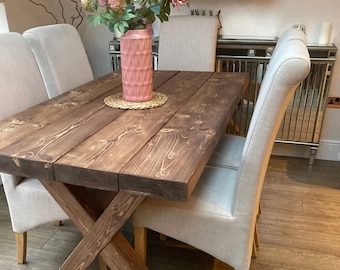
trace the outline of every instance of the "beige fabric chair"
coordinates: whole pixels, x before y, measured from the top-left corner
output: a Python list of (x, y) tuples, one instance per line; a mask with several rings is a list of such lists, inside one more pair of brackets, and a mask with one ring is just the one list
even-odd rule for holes
[[(208, 162), (208, 165), (213, 166), (229, 168), (236, 169), (240, 166), (242, 155), (243, 150), (246, 139), (246, 137), (228, 134), (225, 134), (221, 139), (212, 156)], [(280, 37), (280, 42), (277, 44), (276, 49), (273, 53), (273, 58), (281, 43), (284, 44), (284, 41), (295, 39), (299, 39), (306, 43), (306, 36), (304, 32), (300, 30), (295, 28), (291, 28), (283, 33)], [(253, 249), (253, 257), (256, 257), (256, 249), (259, 245), (259, 241), (256, 226), (255, 235), (255, 241)], [(261, 208), (259, 204), (259, 215), (261, 212)]]
[[(244, 146), (246, 141), (246, 137), (242, 136), (235, 135), (229, 134), (225, 134), (221, 139), (213, 154), (208, 162), (208, 166), (214, 166), (234, 169), (238, 169), (240, 165), (242, 158), (242, 154)], [(280, 41), (277, 45), (276, 52), (279, 46), (284, 43), (283, 41), (294, 39), (299, 39), (306, 42), (306, 36), (304, 32), (296, 28), (292, 28), (284, 32), (280, 37)], [(256, 248), (259, 247), (259, 241), (257, 231), (257, 227), (255, 227), (255, 240), (253, 248), (253, 257), (256, 257)], [(261, 208), (259, 204), (259, 215), (261, 212)], [(275, 52), (274, 50), (273, 57), (274, 57)]]
[[(67, 24), (57, 24), (53, 25), (49, 25), (32, 28), (24, 32), (23, 35), (30, 45), (37, 62), (44, 81), (49, 98), (52, 98), (63, 93), (93, 80), (94, 78), (92, 70), (82, 41), (78, 32), (74, 26)], [(99, 258), (100, 269), (107, 269), (107, 267), (102, 259)]]
[(258, 207), (264, 179), (275, 137), (288, 104), (297, 86), (307, 75), (310, 69), (310, 57), (305, 42), (299, 39), (279, 40), (279, 45), (270, 63), (265, 75), (244, 146), (238, 169), (219, 167), (207, 167), (189, 200), (185, 203), (169, 201), (153, 198), (149, 198), (139, 207), (130, 219), (135, 227), (135, 246), (138, 253), (144, 258), (146, 253), (144, 244), (146, 240), (145, 228), (151, 229), (191, 245), (207, 253), (239, 270), (249, 269), (251, 258)]
[(215, 69), (216, 48), (219, 23), (217, 17), (213, 16), (171, 16), (167, 22), (163, 22), (160, 27), (158, 66), (158, 70), (173, 70), (196, 71), (214, 71)]
[[(242, 154), (243, 149), (246, 139), (246, 137), (228, 134), (225, 134), (221, 139), (213, 154), (208, 163), (208, 165), (229, 168), (237, 169), (240, 165)], [(291, 28), (284, 32), (280, 37), (280, 41), (277, 45), (273, 53), (272, 57), (275, 57), (276, 52), (278, 51), (280, 46), (289, 40), (296, 39), (306, 42), (306, 36), (304, 32), (299, 29)]]
[(88, 82), (94, 79), (90, 64), (83, 44), (78, 32), (72, 25), (66, 24), (56, 24), (37, 27), (28, 30), (23, 33), (24, 37), (28, 40), (37, 61), (45, 83), (46, 88), (48, 92), (49, 98), (51, 98)]
[[(27, 41), (18, 33), (0, 34), (0, 118), (2, 119), (48, 99), (48, 96), (36, 61)], [(4, 188), (9, 208), (10, 216), (13, 230), (16, 234), (17, 256), (18, 263), (24, 263), (26, 258), (27, 231), (39, 225), (55, 221), (68, 219), (68, 217), (51, 196), (44, 188), (37, 179), (26, 178), (4, 173), (1, 173)], [(21, 124), (19, 123), (25, 119), (13, 119), (13, 123)]]

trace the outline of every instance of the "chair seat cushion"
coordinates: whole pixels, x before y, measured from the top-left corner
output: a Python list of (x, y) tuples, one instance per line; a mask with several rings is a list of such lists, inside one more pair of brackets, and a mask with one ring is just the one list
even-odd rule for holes
[(215, 149), (213, 154), (208, 162), (208, 165), (211, 166), (221, 167), (235, 169), (239, 168), (241, 162), (242, 154), (246, 138), (241, 136), (231, 135), (228, 134), (223, 136)]
[(187, 202), (168, 201), (163, 199), (147, 198), (131, 217), (132, 224), (136, 227), (145, 227), (173, 238), (193, 246), (215, 257), (223, 258), (227, 250), (232, 249), (232, 245), (228, 248), (228, 244), (224, 239), (237, 237), (244, 228), (244, 226), (237, 227), (235, 231), (226, 230), (227, 224), (234, 223), (236, 219), (233, 215), (233, 207), (237, 176), (237, 170), (214, 167), (206, 167), (201, 178)]
[(46, 191), (45, 189), (39, 180), (34, 178), (24, 178), (17, 187), (18, 188), (30, 189), (35, 190), (41, 190)]
[(4, 187), (9, 208), (13, 231), (19, 233), (25, 232), (37, 226), (58, 220), (64, 220), (69, 219), (65, 212), (60, 207), (42, 185), (38, 179), (32, 178), (26, 178), (14, 185), (11, 183), (15, 177), (9, 174), (2, 174), (1, 175), (3, 179)]
[[(219, 216), (223, 218), (232, 218), (232, 208), (234, 199), (235, 187), (237, 176), (237, 170), (223, 168), (211, 167), (207, 166), (192, 194), (189, 198), (187, 202), (168, 201), (163, 199), (151, 198), (146, 199), (144, 203), (138, 208), (133, 218), (135, 226), (142, 226), (150, 223), (150, 219), (154, 218), (158, 224), (160, 219), (166, 220), (175, 219), (177, 224), (179, 216), (187, 216), (186, 212), (190, 210), (190, 215), (195, 214), (202, 217), (205, 216)], [(146, 221), (144, 225), (143, 218)], [(146, 211), (149, 213), (142, 213)], [(167, 222), (171, 227), (170, 223)]]

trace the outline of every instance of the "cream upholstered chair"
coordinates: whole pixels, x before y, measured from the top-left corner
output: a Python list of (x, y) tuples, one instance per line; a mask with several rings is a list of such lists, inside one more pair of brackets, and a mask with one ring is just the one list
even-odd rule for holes
[[(44, 81), (49, 98), (52, 98), (63, 93), (93, 80), (94, 78), (92, 70), (82, 41), (78, 32), (74, 26), (67, 24), (57, 24), (53, 25), (49, 25), (36, 27), (25, 31), (23, 35), (30, 45), (37, 62)], [(99, 256), (99, 261), (100, 269), (107, 269), (107, 267), (102, 259)]]
[(28, 40), (37, 61), (44, 80), (49, 97), (51, 98), (88, 82), (94, 79), (90, 64), (83, 44), (78, 32), (72, 25), (66, 24), (56, 24), (37, 27), (28, 30), (23, 33), (24, 37)]
[(217, 17), (213, 16), (171, 16), (167, 22), (163, 22), (160, 26), (160, 30), (158, 56), (158, 70), (173, 70), (196, 71), (214, 71), (215, 69), (216, 48), (219, 23)]
[[(212, 156), (208, 162), (208, 165), (221, 167), (232, 168), (237, 169), (240, 165), (243, 149), (246, 139), (246, 137), (228, 134), (225, 134), (221, 139)], [(306, 36), (304, 32), (299, 29), (294, 28), (290, 28), (283, 33), (280, 37), (280, 41), (277, 45), (273, 53), (272, 57), (275, 57), (275, 55), (280, 46), (289, 40), (296, 39), (303, 40), (301, 41), (306, 42)]]
[(238, 168), (213, 167), (207, 166), (193, 193), (187, 201), (183, 203), (152, 198), (147, 199), (136, 211), (130, 219), (135, 227), (135, 248), (140, 255), (145, 258), (146, 227), (191, 245), (213, 256), (219, 260), (239, 270), (249, 269), (251, 258), (258, 207), (264, 179), (272, 149), (275, 137), (288, 104), (297, 86), (308, 75), (310, 68), (310, 59), (305, 42), (299, 39), (281, 40), (271, 60), (262, 83), (260, 92), (251, 121)]
[[(48, 99), (48, 96), (37, 63), (31, 50), (26, 40), (19, 33), (0, 34), (0, 118), (2, 119)], [(24, 263), (26, 258), (27, 236), (27, 231), (39, 225), (58, 220), (64, 220), (69, 218), (37, 179), (27, 178), (17, 176), (5, 173), (1, 173), (4, 188), (9, 208), (10, 216), (13, 230), (16, 235), (17, 257), (18, 263)], [(25, 119), (13, 119), (13, 123), (19, 123)]]
[[(208, 162), (208, 166), (213, 166), (229, 168), (236, 169), (239, 167), (241, 162), (243, 149), (246, 141), (246, 137), (229, 134), (225, 134), (221, 139), (213, 154)], [(281, 45), (285, 43), (285, 41), (293, 39), (299, 39), (306, 43), (306, 36), (304, 32), (299, 29), (291, 28), (284, 32), (280, 37), (280, 42), (277, 44), (276, 49), (273, 53), (272, 58), (275, 55)], [(259, 237), (258, 239), (257, 225), (255, 228), (255, 238), (253, 250), (253, 256), (256, 257), (256, 249), (259, 245)], [(261, 213), (261, 208), (259, 203), (259, 213)]]
[[(179, 16), (171, 16), (167, 22), (163, 22), (160, 27), (159, 45), (158, 52), (158, 70), (204, 71), (214, 71), (215, 69), (216, 50), (218, 30), (220, 25), (217, 17), (209, 16), (192, 16), (183, 15)], [(161, 234), (161, 239), (166, 239), (166, 237)]]

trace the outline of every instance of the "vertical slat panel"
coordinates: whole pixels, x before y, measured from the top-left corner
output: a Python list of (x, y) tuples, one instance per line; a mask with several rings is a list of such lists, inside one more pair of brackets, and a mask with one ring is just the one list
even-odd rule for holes
[[(315, 146), (319, 143), (320, 132), (329, 88), (332, 68), (335, 60), (333, 58), (325, 59), (319, 58), (317, 59), (312, 59), (311, 72), (303, 82), (298, 87), (294, 96), (289, 104), (280, 127), (276, 140), (281, 142), (285, 142)], [(245, 94), (243, 101), (238, 107), (233, 116), (233, 120), (227, 128), (228, 133), (246, 136), (255, 104), (256, 104), (257, 98), (263, 77), (266, 71), (269, 58), (265, 57), (250, 56), (246, 57), (242, 56), (229, 56), (222, 59), (223, 65), (222, 71), (233, 72), (249, 72), (251, 80), (248, 89)]]

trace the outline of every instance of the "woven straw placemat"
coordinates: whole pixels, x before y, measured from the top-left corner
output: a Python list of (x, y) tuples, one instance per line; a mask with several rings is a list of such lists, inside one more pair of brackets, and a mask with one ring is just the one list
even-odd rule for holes
[(164, 104), (165, 104), (168, 99), (168, 96), (164, 94), (156, 92), (153, 92), (153, 97), (151, 100), (143, 102), (132, 102), (124, 100), (122, 96), (122, 93), (117, 93), (113, 95), (109, 96), (104, 99), (104, 103), (108, 106), (113, 108), (124, 109), (135, 109), (133, 110), (142, 109), (146, 109), (158, 107)]

